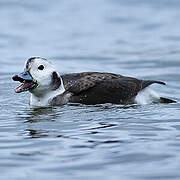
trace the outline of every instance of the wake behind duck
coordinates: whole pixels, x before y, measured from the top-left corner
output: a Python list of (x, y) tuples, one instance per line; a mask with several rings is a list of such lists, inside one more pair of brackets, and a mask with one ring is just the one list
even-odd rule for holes
[[(52, 106), (63, 105), (69, 103), (79, 103), (91, 105), (98, 104), (110, 103), (119, 104), (125, 104), (142, 103), (141, 94), (144, 94), (144, 90), (150, 85), (155, 83), (165, 85), (165, 83), (160, 81), (148, 80), (141, 80), (131, 77), (127, 77), (117, 74), (110, 73), (92, 72), (75, 73), (67, 74), (60, 76), (51, 62), (44, 58), (36, 57), (32, 57), (25, 62), (24, 72), (21, 73), (12, 77), (13, 80), (23, 83), (15, 89), (15, 93), (20, 93), (28, 90), (31, 94), (30, 101), (30, 105), (37, 106)], [(175, 101), (165, 98), (160, 97), (156, 95), (150, 91), (148, 94), (148, 98), (152, 101), (155, 99), (156, 102), (163, 102), (170, 103)]]

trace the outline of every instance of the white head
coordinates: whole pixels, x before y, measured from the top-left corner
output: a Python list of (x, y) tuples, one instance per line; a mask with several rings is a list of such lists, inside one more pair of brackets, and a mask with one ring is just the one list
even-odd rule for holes
[(13, 80), (22, 82), (23, 84), (16, 88), (15, 91), (17, 93), (25, 91), (29, 91), (34, 95), (38, 97), (42, 97), (47, 95), (49, 93), (61, 88), (61, 92), (63, 88), (63, 90), (64, 92), (64, 88), (62, 80), (58, 73), (56, 72), (55, 68), (51, 62), (46, 59), (38, 57), (35, 57), (28, 59), (25, 64), (24, 71), (24, 72), (18, 75), (13, 76)]

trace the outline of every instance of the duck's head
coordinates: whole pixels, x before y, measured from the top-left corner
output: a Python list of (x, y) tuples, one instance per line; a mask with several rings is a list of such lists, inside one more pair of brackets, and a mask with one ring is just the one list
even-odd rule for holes
[(32, 57), (26, 61), (23, 72), (17, 75), (15, 75), (11, 78), (15, 81), (18, 81), (22, 83), (21, 85), (14, 89), (17, 94), (25, 91), (29, 91), (34, 94), (38, 96), (40, 96), (49, 91), (55, 90), (60, 87), (62, 81), (51, 62), (44, 58), (36, 57)]

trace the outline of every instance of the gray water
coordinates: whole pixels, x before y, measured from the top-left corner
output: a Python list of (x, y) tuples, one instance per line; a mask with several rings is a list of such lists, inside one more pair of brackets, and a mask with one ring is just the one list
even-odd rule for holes
[[(0, 107), (1, 111), (0, 118), (0, 179), (16, 180), (83, 179), (110, 180), (129, 179), (180, 179), (180, 119), (179, 115), (180, 87), (180, 0), (153, 0), (149, 1), (141, 0), (56, 0), (37, 1), (0, 0)], [(153, 85), (152, 88), (161, 96), (174, 99), (178, 103), (165, 104), (127, 105), (126, 106), (109, 104), (92, 106), (78, 105), (67, 105), (60, 107), (34, 109), (28, 105), (29, 99), (29, 93), (15, 94), (13, 89), (19, 84), (12, 81), (11, 76), (15, 73), (20, 72), (26, 59), (33, 56), (40, 56), (52, 60), (60, 74), (72, 72), (91, 71), (101, 71), (112, 72), (144, 79), (160, 80), (166, 82), (168, 86)]]

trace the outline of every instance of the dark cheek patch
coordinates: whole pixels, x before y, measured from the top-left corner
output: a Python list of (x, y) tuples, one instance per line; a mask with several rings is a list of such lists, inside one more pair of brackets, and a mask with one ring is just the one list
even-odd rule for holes
[(61, 80), (57, 73), (55, 72), (53, 72), (52, 75), (52, 83), (51, 81), (52, 86), (52, 90), (55, 90), (59, 88), (61, 84)]

